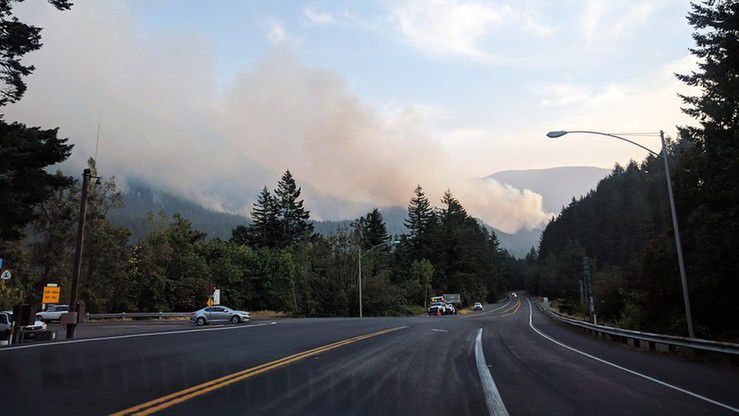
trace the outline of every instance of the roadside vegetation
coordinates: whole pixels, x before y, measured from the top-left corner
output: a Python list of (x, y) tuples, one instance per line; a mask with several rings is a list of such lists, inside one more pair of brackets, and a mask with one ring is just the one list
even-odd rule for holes
[[(421, 313), (429, 296), (440, 293), (461, 293), (465, 303), (498, 299), (505, 289), (507, 265), (515, 262), (499, 245), (495, 236), (469, 215), (449, 191), (445, 194), (439, 208), (433, 208), (420, 186), (415, 189), (408, 208), (408, 234), (390, 237), (378, 208), (326, 237), (314, 233), (298, 185), (288, 170), (279, 181), (275, 190), (263, 189), (251, 212), (252, 222), (235, 228), (229, 241), (209, 239), (181, 215), (151, 214), (148, 234), (134, 244), (130, 243), (130, 232), (126, 227), (111, 224), (106, 218), (109, 211), (121, 205), (121, 196), (112, 178), (93, 185), (90, 194), (82, 273), (82, 297), (89, 312), (150, 311), (186, 311), (200, 308), (206, 303), (210, 283), (222, 291), (222, 303), (237, 309), (266, 310), (301, 316), (354, 316), (358, 314), (358, 264), (359, 246), (363, 251), (363, 308), (366, 315), (408, 315)], [(18, 302), (39, 302), (42, 285), (52, 282), (67, 287), (73, 257), (80, 189), (76, 183), (58, 190), (38, 206), (34, 219), (25, 229), (27, 237), (4, 244), (14, 250), (6, 258), (15, 275), (8, 286), (13, 292), (0, 292), (0, 307), (7, 308)], [(95, 161), (89, 160), (89, 166), (95, 174)]]
[[(567, 313), (580, 310), (578, 281), (583, 277), (582, 256), (589, 256), (596, 264), (593, 287), (599, 319), (624, 327), (686, 336), (686, 323), (669, 206), (662, 161), (653, 155), (640, 162), (633, 161), (626, 167), (616, 166), (611, 174), (600, 182), (595, 190), (579, 200), (573, 200), (545, 229), (538, 250), (533, 249), (526, 258), (526, 287), (535, 293), (558, 299), (560, 308)], [(739, 3), (730, 1), (694, 4), (688, 19), (693, 28), (696, 45), (692, 52), (700, 63), (695, 73), (677, 75), (680, 80), (700, 91), (699, 95), (682, 97), (685, 112), (695, 118), (695, 124), (679, 128), (679, 137), (668, 148), (696, 332), (698, 336), (731, 340), (739, 340), (739, 329), (736, 324), (739, 308), (736, 296), (739, 291), (739, 263), (736, 258), (739, 248), (739, 37)]]

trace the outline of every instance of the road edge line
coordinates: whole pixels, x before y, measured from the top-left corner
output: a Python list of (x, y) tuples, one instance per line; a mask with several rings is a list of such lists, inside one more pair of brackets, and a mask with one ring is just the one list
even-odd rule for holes
[(483, 329), (479, 327), (476, 338), (474, 350), (477, 369), (480, 377), (488, 411), (491, 416), (509, 416), (508, 412), (505, 406), (485, 360), (482, 345), (482, 333)]
[(736, 413), (739, 413), (739, 409), (690, 391), (671, 384), (647, 375), (627, 368), (592, 355), (569, 346), (543, 333), (533, 326), (532, 320), (533, 312), (533, 307), (531, 302), (528, 297), (526, 298), (529, 305), (529, 325), (537, 334), (550, 341), (565, 348), (594, 360), (648, 380), (661, 385), (672, 389), (690, 396), (727, 409)]
[(163, 335), (171, 335), (183, 333), (205, 332), (223, 330), (232, 330), (272, 325), (276, 325), (277, 321), (271, 321), (273, 322), (242, 325), (224, 326), (220, 327), (166, 331), (158, 332), (150, 332), (130, 334), (115, 335), (104, 337), (96, 337), (68, 340), (46, 342), (37, 344), (33, 344), (10, 346), (0, 348), (0, 352), (32, 348), (37, 348), (51, 346), (60, 346), (70, 344), (99, 341), (132, 338)]

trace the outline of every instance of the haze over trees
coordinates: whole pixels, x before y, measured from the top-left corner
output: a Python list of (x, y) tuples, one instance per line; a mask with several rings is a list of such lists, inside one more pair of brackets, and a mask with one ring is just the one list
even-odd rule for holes
[[(734, 255), (739, 249), (739, 41), (736, 35), (739, 30), (739, 3), (734, 1), (694, 3), (688, 20), (695, 30), (693, 35), (696, 45), (691, 51), (699, 60), (699, 70), (676, 76), (685, 83), (700, 88), (700, 96), (683, 96), (684, 111), (696, 119), (697, 125), (681, 127), (677, 140), (668, 147), (696, 332), (698, 336), (737, 339), (739, 332), (734, 321), (739, 312), (735, 296), (739, 288), (739, 266)], [(618, 324), (638, 329), (684, 335), (687, 331), (662, 161), (651, 155), (646, 160), (623, 167), (617, 166), (595, 191), (569, 205), (545, 229), (538, 252), (528, 257), (527, 285), (533, 292), (562, 299), (567, 309), (576, 310), (579, 296), (577, 282), (582, 276), (582, 256), (586, 255), (595, 260), (598, 268), (594, 284), (600, 316)]]

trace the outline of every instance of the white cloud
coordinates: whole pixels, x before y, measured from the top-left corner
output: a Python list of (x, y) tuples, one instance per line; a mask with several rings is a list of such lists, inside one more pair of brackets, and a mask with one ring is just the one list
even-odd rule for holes
[(266, 36), (269, 41), (274, 44), (280, 43), (285, 40), (287, 34), (283, 24), (280, 22), (272, 21), (267, 24), (267, 31)]
[(609, 0), (593, 0), (587, 2), (587, 5), (579, 18), (579, 25), (584, 41), (584, 45), (589, 47), (606, 45), (617, 40), (630, 33), (634, 32), (646, 23), (648, 19), (655, 11), (655, 5), (644, 2), (635, 3)]
[(543, 97), (540, 102), (542, 106), (553, 106), (555, 107), (564, 106), (588, 100), (590, 96), (586, 87), (576, 85), (560, 83), (555, 84), (532, 86), (527, 89)]
[(335, 17), (333, 13), (325, 11), (320, 11), (312, 6), (306, 6), (303, 10), (303, 14), (307, 20), (313, 24), (320, 25), (325, 25), (329, 24), (334, 23)]
[(487, 55), (479, 49), (476, 43), (484, 35), (490, 31), (492, 25), (500, 21), (501, 17), (500, 13), (481, 3), (461, 2), (454, 0), (412, 0), (394, 8), (390, 14), (390, 18), (396, 25), (397, 29), (404, 37), (409, 44), (425, 52), (436, 55), (456, 54), (476, 59), (486, 59)]

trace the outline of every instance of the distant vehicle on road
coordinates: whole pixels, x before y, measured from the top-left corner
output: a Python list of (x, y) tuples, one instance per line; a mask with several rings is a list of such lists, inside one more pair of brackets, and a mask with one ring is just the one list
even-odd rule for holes
[(428, 311), (428, 315), (442, 315), (446, 314), (446, 306), (444, 303), (440, 302), (432, 302), (429, 306)]
[(250, 313), (248, 312), (234, 310), (223, 306), (210, 306), (192, 313), (190, 319), (193, 324), (200, 326), (212, 323), (223, 323), (230, 322), (234, 324), (245, 322), (250, 320)]
[(482, 311), (483, 309), (483, 307), (481, 303), (479, 302), (475, 302), (474, 307), (473, 305), (473, 310), (478, 311)]
[(40, 312), (36, 314), (36, 319), (43, 321), (53, 321), (60, 320), (62, 314), (69, 312), (69, 306), (61, 304), (50, 304), (45, 311)]
[(446, 314), (451, 314), (455, 315), (457, 314), (457, 310), (455, 306), (453, 304), (449, 303), (448, 303), (444, 306), (446, 306)]

